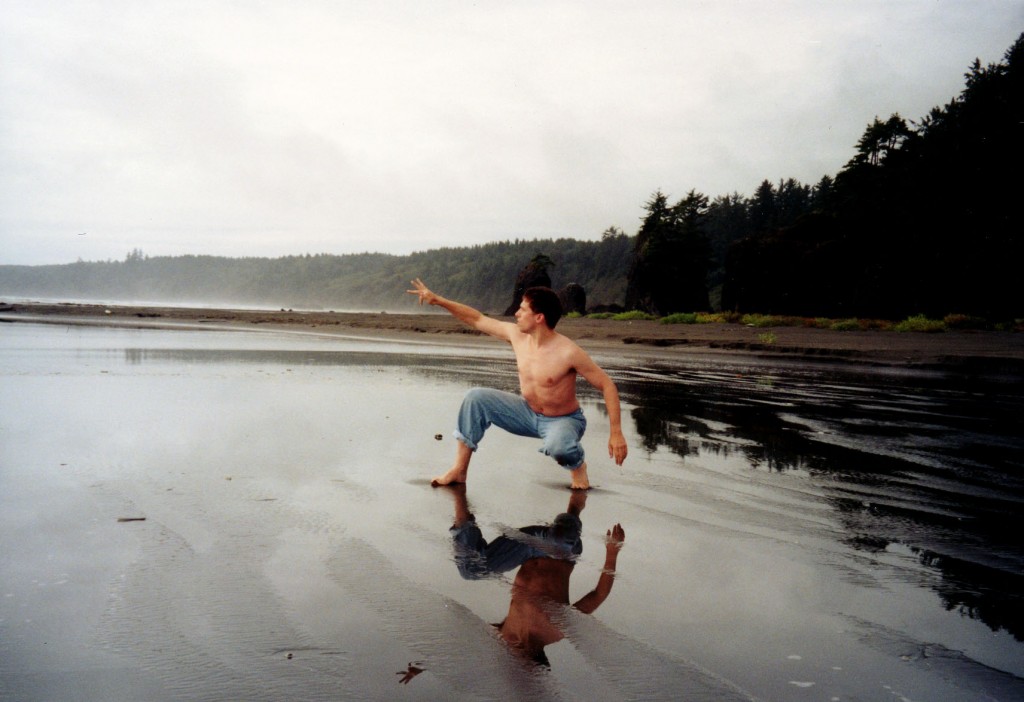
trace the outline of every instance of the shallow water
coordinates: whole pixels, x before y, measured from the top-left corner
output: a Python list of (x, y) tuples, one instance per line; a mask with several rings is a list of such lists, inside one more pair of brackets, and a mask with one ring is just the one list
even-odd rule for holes
[[(515, 389), (514, 367), (505, 348), (386, 343), (257, 332), (139, 330), (5, 324), (0, 336), (0, 698), (15, 700), (76, 699), (552, 699), (979, 700), (1024, 698), (1024, 543), (1021, 518), (1024, 392), (1020, 378), (694, 355), (684, 362), (629, 355), (598, 357), (621, 386), (631, 455), (621, 470), (603, 457), (608, 425), (597, 396), (581, 385), (589, 426), (586, 443), (594, 488), (585, 498), (582, 554), (569, 575), (569, 602), (581, 600), (601, 582), (607, 530), (619, 522), (626, 533), (611, 591), (592, 614), (561, 606), (547, 613), (565, 638), (543, 648), (549, 665), (538, 666), (501, 640), (494, 625), (509, 615), (515, 571), (475, 581), (459, 576), (449, 533), (458, 494), (427, 484), (451, 462), (453, 419), (464, 391), (474, 385)], [(569, 507), (568, 477), (526, 440), (492, 430), (474, 459), (466, 497), (486, 540), (552, 519)], [(409, 666), (424, 671), (400, 684)]]

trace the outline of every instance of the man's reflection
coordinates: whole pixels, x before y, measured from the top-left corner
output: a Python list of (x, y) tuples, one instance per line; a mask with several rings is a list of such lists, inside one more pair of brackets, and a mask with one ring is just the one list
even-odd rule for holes
[[(508, 615), (497, 627), (502, 639), (534, 661), (548, 665), (544, 647), (565, 637), (559, 625), (561, 606), (569, 604), (569, 579), (582, 548), (580, 514), (585, 506), (588, 493), (575, 491), (571, 494), (566, 512), (556, 516), (552, 524), (527, 526), (499, 536), (490, 542), (485, 540), (468, 506), (465, 484), (448, 487), (455, 498), (455, 521), (451, 528), (457, 566), (465, 579), (478, 579), (519, 568), (514, 580)], [(624, 530), (618, 523), (606, 532), (605, 559), (596, 587), (572, 605), (583, 613), (592, 613), (604, 602), (612, 588), (618, 554), (624, 541)]]

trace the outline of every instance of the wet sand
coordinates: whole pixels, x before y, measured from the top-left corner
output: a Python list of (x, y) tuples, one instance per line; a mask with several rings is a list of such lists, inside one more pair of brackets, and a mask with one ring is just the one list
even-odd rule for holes
[[(626, 535), (609, 591), (593, 613), (556, 606), (551, 621), (565, 638), (546, 647), (547, 666), (533, 664), (495, 634), (515, 594), (515, 571), (473, 581), (460, 575), (449, 529), (459, 517), (458, 494), (428, 484), (453, 458), (452, 423), (465, 390), (474, 385), (515, 389), (515, 367), (505, 347), (416, 315), (353, 315), (327, 325), (298, 315), (202, 310), (117, 312), (76, 316), (15, 310), (3, 314), (25, 323), (0, 325), (0, 700), (20, 700), (659, 699), (857, 699), (1012, 700), (1024, 694), (1022, 587), (1021, 375), (998, 370), (1019, 355), (1012, 336), (959, 355), (951, 345), (891, 357), (882, 346), (854, 358), (804, 351), (633, 343), (614, 321), (575, 327), (622, 388), (630, 457), (621, 469), (602, 456), (609, 428), (598, 396), (582, 391), (592, 483), (581, 512), (583, 549), (567, 582), (570, 604), (607, 585), (605, 534), (620, 523)], [(465, 499), (489, 542), (524, 526), (550, 524), (573, 505), (567, 476), (527, 440), (492, 429), (474, 460)], [(645, 334), (700, 332), (633, 324)]]
[[(825, 359), (864, 363), (1024, 368), (1024, 334), (1018, 332), (956, 331), (933, 333), (878, 331), (840, 331), (794, 326), (758, 328), (735, 324), (664, 325), (656, 321), (624, 321), (566, 318), (559, 323), (559, 331), (580, 342), (585, 348), (613, 353), (617, 351), (680, 358), (693, 353), (737, 353), (773, 357)], [(76, 304), (19, 303), (0, 307), (0, 321), (24, 320), (149, 327), (200, 324), (208, 327), (267, 328), (308, 331), (319, 334), (411, 339), (432, 337), (436, 342), (445, 339), (452, 343), (473, 343), (483, 337), (444, 313), (423, 313), (412, 305), (410, 313), (351, 313), (324, 311), (254, 310)], [(769, 330), (775, 338), (767, 344), (761, 336)]]

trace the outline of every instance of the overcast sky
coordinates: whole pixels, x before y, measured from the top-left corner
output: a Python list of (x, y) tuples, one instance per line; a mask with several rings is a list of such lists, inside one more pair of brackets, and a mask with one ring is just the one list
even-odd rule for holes
[(792, 177), (810, 185), (842, 168), (870, 120), (896, 112), (914, 120), (958, 94), (971, 61), (997, 62), (1024, 28), (1024, 2), (1013, 0), (746, 1), (518, 1), (187, 0), (5, 0), (0, 6), (0, 263), (36, 264), (123, 258), (133, 248), (152, 256), (190, 254), (250, 256), (377, 251), (397, 253), (518, 238), (557, 237), (596, 239), (611, 225), (635, 234), (648, 197), (659, 188), (674, 201), (693, 188), (711, 197), (736, 192), (749, 197), (761, 181)]

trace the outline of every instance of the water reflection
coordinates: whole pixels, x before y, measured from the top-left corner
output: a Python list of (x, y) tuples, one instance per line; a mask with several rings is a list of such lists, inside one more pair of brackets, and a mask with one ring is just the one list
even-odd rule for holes
[[(754, 362), (720, 362), (713, 365), (697, 362), (610, 370), (617, 380), (642, 448), (650, 453), (666, 452), (682, 458), (681, 471), (712, 460), (748, 471), (731, 476), (746, 481), (753, 472), (768, 491), (786, 476), (802, 476), (813, 486), (838, 523), (837, 545), (876, 560), (895, 554), (913, 559), (919, 568), (902, 576), (933, 589), (946, 607), (1024, 641), (1024, 539), (1020, 536), (1024, 503), (1024, 390), (1020, 378), (946, 373), (930, 370), (867, 369), (822, 365), (758, 365)], [(480, 384), (515, 389), (514, 367), (509, 358), (435, 353), (425, 348), (412, 353), (356, 349), (205, 348), (131, 348), (123, 350), (127, 364), (263, 364), (286, 367), (319, 366), (397, 367), (418, 375), (465, 384)], [(734, 517), (745, 524), (757, 523), (757, 505), (739, 504)], [(795, 536), (807, 526), (793, 517)], [(714, 508), (720, 512), (729, 505), (719, 501)]]
[[(241, 364), (298, 366), (379, 366), (400, 367), (421, 366), (426, 369), (450, 370), (459, 357), (451, 355), (424, 352), (414, 353), (397, 353), (392, 350), (369, 350), (230, 348), (125, 348), (124, 353), (125, 362), (129, 365), (156, 364), (182, 364), (189, 365), (212, 364)], [(487, 361), (477, 358), (476, 365)]]
[[(586, 503), (587, 492), (573, 490), (565, 512), (558, 514), (550, 524), (534, 525), (507, 530), (489, 542), (484, 537), (467, 503), (465, 485), (445, 486), (454, 498), (454, 522), (451, 530), (456, 566), (464, 579), (475, 580), (505, 573), (518, 568), (513, 582), (509, 610), (503, 621), (494, 625), (500, 637), (515, 651), (538, 664), (549, 665), (544, 648), (565, 638), (565, 607), (569, 606), (569, 581), (578, 557), (582, 552), (582, 523), (580, 517)], [(604, 563), (595, 588), (573, 604), (573, 608), (585, 614), (593, 613), (608, 597), (612, 589), (618, 555), (625, 537), (622, 527), (618, 523), (606, 532)]]
[(624, 397), (634, 408), (631, 415), (646, 451), (666, 450), (694, 462), (714, 455), (757, 472), (769, 489), (787, 473), (804, 474), (830, 505), (845, 533), (844, 544), (866, 555), (897, 553), (909, 556), (939, 579), (907, 574), (930, 584), (947, 607), (1024, 640), (1024, 540), (1022, 536), (1024, 497), (1024, 394), (1020, 381), (919, 373), (874, 374), (818, 368), (768, 372), (740, 367), (637, 369), (621, 385)]

